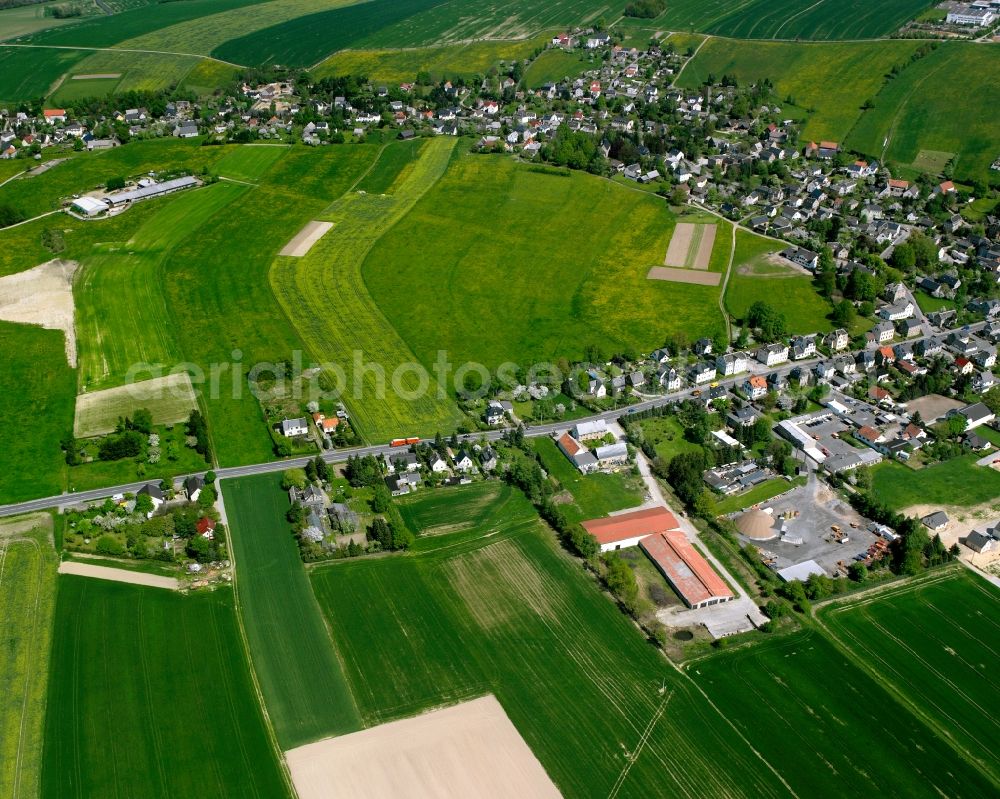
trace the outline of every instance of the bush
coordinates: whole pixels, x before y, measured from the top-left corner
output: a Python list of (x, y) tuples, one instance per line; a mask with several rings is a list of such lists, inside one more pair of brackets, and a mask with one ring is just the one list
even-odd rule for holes
[(110, 461), (140, 455), (146, 438), (136, 430), (126, 430), (121, 433), (109, 436), (102, 440), (98, 449), (98, 455), (101, 460)]

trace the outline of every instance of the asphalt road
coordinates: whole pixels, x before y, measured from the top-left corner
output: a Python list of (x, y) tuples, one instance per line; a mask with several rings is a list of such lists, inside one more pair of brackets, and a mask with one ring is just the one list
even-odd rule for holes
[[(108, 497), (118, 493), (134, 493), (150, 481), (146, 480), (132, 483), (46, 497), (19, 503), (0, 506), (0, 518), (54, 508), (58, 509)], [(569, 422), (565, 421), (527, 427), (524, 433), (530, 437), (538, 437), (565, 430), (577, 423), (602, 419), (609, 422), (632, 413), (681, 401), (691, 397), (696, 389), (688, 388), (680, 391), (644, 400), (626, 407), (607, 411)], [(264, 474), (303, 466), (314, 457), (310, 456), (234, 467), (222, 467), (214, 470), (217, 478), (222, 479)], [(380, 455), (393, 450), (389, 444), (378, 444), (321, 453), (324, 460), (331, 464), (345, 462), (350, 456), (365, 455)], [(772, 369), (762, 368), (762, 373), (776, 372), (785, 376), (795, 367), (810, 368), (823, 358), (812, 358), (793, 362)], [(464, 440), (478, 440), (482, 436), (491, 441), (499, 440), (505, 432), (502, 428), (465, 436)], [(721, 386), (731, 387), (744, 381), (746, 374), (716, 381)], [(969, 326), (973, 332), (982, 327), (984, 322)], [(912, 338), (909, 343), (915, 343), (925, 336)]]

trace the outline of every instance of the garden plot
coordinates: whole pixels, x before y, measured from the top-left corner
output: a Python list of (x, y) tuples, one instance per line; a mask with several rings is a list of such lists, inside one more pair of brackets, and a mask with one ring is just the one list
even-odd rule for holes
[(647, 279), (708, 286), (718, 286), (722, 277), (721, 273), (703, 272), (679, 268), (665, 267), (652, 267), (647, 274)]
[(299, 799), (320, 799), (334, 795), (343, 799), (416, 799), (426, 797), (464, 799), (491, 797), (517, 799), (556, 799), (561, 795), (496, 698), (491, 695), (411, 718), (387, 723), (345, 736), (323, 740), (285, 753)]
[(0, 278), (0, 319), (12, 322), (39, 325), (43, 328), (61, 330), (65, 335), (65, 348), (67, 361), (72, 368), (76, 366), (77, 358), (72, 287), (73, 276), (79, 265), (77, 262), (54, 259), (26, 271)]
[(137, 409), (146, 409), (150, 411), (154, 425), (171, 425), (187, 420), (191, 411), (197, 408), (197, 398), (188, 373), (174, 373), (166, 376), (103, 390), (77, 395), (74, 422), (74, 434), (78, 439), (108, 434), (116, 429), (119, 418), (132, 415)]
[(58, 568), (58, 573), (144, 586), (176, 590), (180, 589), (180, 583), (176, 578), (136, 571), (73, 561), (63, 561)]
[(708, 270), (716, 233), (716, 225), (697, 224), (681, 222), (676, 225), (665, 256), (664, 265), (668, 267), (692, 268), (699, 270)]

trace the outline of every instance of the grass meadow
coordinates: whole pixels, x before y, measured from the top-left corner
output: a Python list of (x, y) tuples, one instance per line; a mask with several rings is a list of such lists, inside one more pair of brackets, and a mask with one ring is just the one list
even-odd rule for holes
[[(202, 394), (214, 450), (220, 464), (233, 465), (263, 461), (272, 457), (272, 444), (257, 401), (248, 391), (246, 373), (256, 362), (289, 362), (294, 351), (304, 346), (271, 290), (268, 274), (276, 253), (306, 224), (346, 190), (370, 165), (378, 150), (371, 146), (321, 148), (272, 148), (284, 154), (257, 181), (200, 230), (198, 237), (187, 237), (168, 257), (164, 272), (172, 277), (163, 287), (170, 313), (169, 322), (183, 348), (184, 358), (201, 366), (207, 373), (213, 363), (235, 364), (221, 372), (222, 388), (216, 396)], [(233, 166), (246, 171), (253, 167), (243, 157)]]
[(75, 576), (61, 576), (59, 586), (48, 695), (41, 796), (45, 797), (134, 796), (286, 797), (292, 794), (280, 767), (256, 697), (236, 622), (232, 591), (226, 589), (189, 595)]
[(74, 424), (74, 434), (80, 438), (102, 435), (113, 431), (121, 417), (132, 416), (137, 409), (149, 409), (154, 424), (173, 424), (187, 419), (191, 410), (197, 409), (197, 399), (189, 376), (185, 373), (175, 373), (160, 380), (145, 381), (103, 391), (79, 395), (76, 401)]
[(893, 699), (886, 689), (844, 656), (820, 632), (805, 630), (692, 662), (685, 668), (722, 714), (747, 736), (761, 755), (780, 766), (782, 776), (797, 796), (875, 796), (879, 795), (976, 797), (995, 793), (995, 786), (975, 768), (959, 757), (934, 732)]
[(0, 504), (61, 493), (65, 484), (65, 465), (59, 442), (72, 429), (75, 393), (75, 373), (66, 363), (64, 337), (61, 331), (43, 329), (37, 326), (0, 322), (0, 349), (4, 354), (3, 367), (0, 371), (0, 452)]
[(588, 69), (595, 68), (601, 64), (600, 59), (592, 56), (583, 51), (576, 50), (570, 51), (555, 48), (547, 50), (534, 59), (525, 71), (522, 81), (525, 87), (534, 89), (549, 83), (555, 83), (567, 77), (574, 77)]
[(422, 138), (415, 138), (408, 141), (399, 141), (389, 142), (380, 152), (378, 158), (372, 167), (358, 183), (356, 189), (371, 194), (384, 194), (392, 188), (393, 183), (409, 174), (421, 157), (429, 140)]
[(259, 180), (287, 153), (288, 148), (284, 145), (245, 145), (228, 149), (225, 155), (214, 165), (213, 172), (221, 177), (233, 180), (252, 182)]
[(765, 78), (771, 79), (780, 100), (791, 98), (796, 106), (810, 111), (802, 130), (803, 139), (843, 141), (862, 113), (861, 107), (865, 101), (875, 97), (881, 89), (887, 73), (894, 65), (906, 63), (911, 55), (920, 45), (918, 41), (809, 43), (742, 41), (713, 38), (704, 45), (683, 71), (678, 85), (697, 89), (710, 74), (720, 78), (725, 74), (734, 75), (743, 85)]
[(648, 267), (662, 263), (676, 219), (661, 199), (580, 173), (552, 174), (501, 157), (467, 154), (456, 158), (445, 175), (397, 226), (383, 234), (364, 264), (364, 282), (378, 306), (425, 365), (432, 364), (439, 350), (446, 350), (452, 363), (477, 362), (492, 368), (508, 360), (524, 365), (561, 358), (581, 358), (588, 344), (598, 344), (607, 353), (629, 348), (646, 351), (659, 346), (670, 331), (683, 330), (688, 336), (712, 335), (722, 327), (717, 288), (647, 280)]
[(894, 461), (886, 461), (873, 467), (873, 491), (879, 499), (897, 511), (919, 504), (937, 504), (972, 507), (1000, 496), (1000, 471), (974, 465), (979, 455), (969, 454), (919, 469), (914, 469)]
[(943, 574), (937, 573), (881, 594), (869, 601), (849, 602), (823, 609), (820, 617), (832, 635), (859, 659), (870, 666), (895, 691), (930, 717), (941, 734), (951, 739), (964, 755), (1000, 785), (1000, 764), (981, 743), (995, 739), (1000, 731), (1000, 698), (991, 680), (1000, 652), (1000, 590), (968, 570), (956, 567)]
[(0, 72), (5, 76), (0, 92), (0, 101), (6, 104), (16, 105), (21, 102), (34, 100), (46, 96), (62, 75), (75, 64), (88, 55), (87, 51), (79, 50), (14, 48), (0, 45)]
[(197, 236), (199, 229), (246, 191), (247, 187), (233, 183), (221, 182), (157, 200), (160, 209), (126, 241), (106, 244), (102, 251), (84, 260), (83, 269), (74, 286), (77, 317), (80, 389), (94, 390), (118, 385), (128, 380), (132, 366), (139, 363), (174, 365), (182, 360), (183, 347), (176, 330), (166, 323), (169, 313), (163, 287), (169, 277), (165, 265), (172, 251), (184, 241)]
[(80, 22), (82, 18), (73, 18), (59, 19), (46, 15), (44, 6), (33, 4), (19, 7), (7, 8), (0, 11), (0, 41), (11, 40), (50, 28), (76, 24)]
[(49, 656), (56, 596), (56, 571), (58, 559), (52, 543), (52, 518), (44, 514), (29, 517), (16, 517), (0, 522), (0, 628), (4, 645), (0, 649), (0, 683), (5, 687), (0, 696), (0, 795), (8, 797), (32, 797), (38, 795), (42, 755)]
[[(418, 160), (406, 164), (386, 195), (354, 193), (343, 196), (316, 218), (334, 223), (333, 229), (320, 239), (304, 257), (278, 256), (270, 274), (273, 291), (316, 362), (339, 366), (347, 376), (351, 390), (343, 396), (351, 411), (352, 424), (371, 440), (384, 440), (400, 435), (432, 435), (435, 431), (453, 429), (461, 417), (452, 399), (439, 396), (436, 390), (420, 391), (419, 378), (406, 366), (417, 360), (368, 291), (362, 276), (362, 265), (376, 243), (400, 221), (445, 172), (456, 142), (445, 136), (426, 143)], [(355, 372), (353, 360), (359, 353), (363, 363), (374, 363), (385, 372), (380, 378), (374, 369)], [(393, 375), (398, 375), (404, 391), (393, 391)]]
[(433, 547), (440, 545), (439, 536), (463, 532), (471, 528), (486, 526), (501, 519), (505, 522), (534, 517), (534, 509), (528, 504), (523, 502), (523, 497), (518, 490), (503, 482), (485, 481), (465, 486), (443, 488), (428, 492), (422, 492), (397, 500), (401, 516), (409, 529), (420, 533), (424, 539), (417, 545)]
[(925, 155), (941, 152), (956, 155), (955, 172), (956, 178), (987, 179), (991, 176), (990, 163), (1000, 154), (1000, 131), (991, 114), (984, 114), (982, 109), (1000, 107), (1000, 83), (996, 79), (997, 54), (994, 47), (958, 42), (941, 44), (934, 52), (907, 68), (874, 98), (874, 108), (864, 113), (845, 142), (850, 148), (889, 160), (892, 164), (917, 170), (927, 168), (936, 173), (942, 168), (940, 159), (931, 167)]
[(75, 102), (87, 98), (104, 97), (116, 91), (121, 79), (120, 77), (98, 78), (89, 78), (73, 79), (68, 76), (54, 93), (47, 100), (54, 105), (62, 107), (71, 105)]
[[(201, 60), (198, 55), (182, 55), (155, 53), (116, 52), (111, 49), (90, 54), (70, 70), (70, 75), (108, 74), (117, 73), (121, 75), (113, 89), (117, 92), (134, 91), (163, 91), (181, 83)], [(67, 78), (54, 97), (63, 98), (66, 91), (74, 92), (69, 100), (93, 95), (80, 93), (73, 90), (72, 84), (81, 82)], [(107, 81), (108, 85), (115, 81)], [(95, 83), (89, 80), (84, 82)]]
[(766, 256), (783, 248), (781, 243), (761, 237), (743, 230), (737, 230), (736, 249), (733, 261), (733, 270), (727, 287), (725, 301), (729, 313), (736, 319), (742, 319), (752, 304), (757, 301), (766, 302), (783, 314), (790, 334), (800, 334), (829, 331), (833, 327), (827, 317), (831, 310), (831, 305), (816, 292), (811, 277), (791, 268), (784, 269), (769, 262)]
[(342, 50), (329, 57), (310, 72), (316, 79), (331, 75), (365, 75), (371, 80), (389, 83), (413, 81), (419, 72), (426, 70), (434, 81), (485, 74), (500, 61), (512, 61), (527, 58), (546, 43), (546, 38), (509, 41), (481, 41), (453, 45), (402, 49), (356, 50)]
[(562, 509), (571, 521), (580, 521), (604, 516), (611, 512), (638, 506), (644, 501), (645, 489), (642, 480), (627, 473), (583, 475), (569, 462), (550, 437), (544, 436), (535, 439), (533, 443), (546, 471), (568, 495)]
[[(357, 730), (362, 725), (351, 688), (344, 676), (344, 664), (335, 649), (314, 596), (286, 517), (288, 496), (280, 487), (280, 475), (273, 474), (222, 481), (221, 487), (230, 527), (239, 609), (245, 627), (253, 666), (261, 687), (264, 703), (283, 751), (323, 737)], [(334, 617), (361, 609), (365, 606), (352, 602), (330, 609)]]
[[(494, 694), (565, 797), (620, 796), (778, 796), (786, 793), (772, 772), (753, 754), (751, 748), (640, 635), (575, 562), (556, 547), (553, 534), (539, 522), (521, 496), (483, 524), (455, 535), (417, 538), (423, 549), (413, 554), (341, 561), (311, 570), (311, 580), (339, 650), (366, 727), (488, 693)], [(408, 503), (410, 516), (445, 518), (437, 492), (426, 491)], [(463, 493), (481, 491), (471, 486), (452, 492), (456, 516), (466, 504)], [(417, 507), (425, 502), (436, 507), (430, 512)]]
[(672, 30), (705, 32), (727, 37), (753, 39), (802, 39), (827, 40), (877, 38), (891, 33), (925, 9), (928, 4), (925, 0), (889, 0), (875, 4), (862, 0), (823, 0), (805, 5), (795, 0), (745, 0), (735, 4), (727, 0), (678, 0), (669, 5), (665, 14), (658, 20), (662, 27)]

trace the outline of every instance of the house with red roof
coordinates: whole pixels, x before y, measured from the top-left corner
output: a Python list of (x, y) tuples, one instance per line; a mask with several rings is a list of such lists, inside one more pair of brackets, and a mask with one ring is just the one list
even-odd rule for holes
[(204, 538), (210, 540), (214, 540), (214, 531), (216, 527), (216, 521), (208, 517), (200, 517), (196, 523), (196, 530), (199, 535)]
[(57, 122), (65, 122), (67, 118), (65, 109), (43, 109), (43, 116), (45, 121), (50, 123)]
[(668, 509), (662, 506), (650, 508), (582, 522), (582, 526), (597, 539), (602, 552), (606, 552), (635, 546), (645, 537), (656, 534), (681, 529), (678, 520)]

